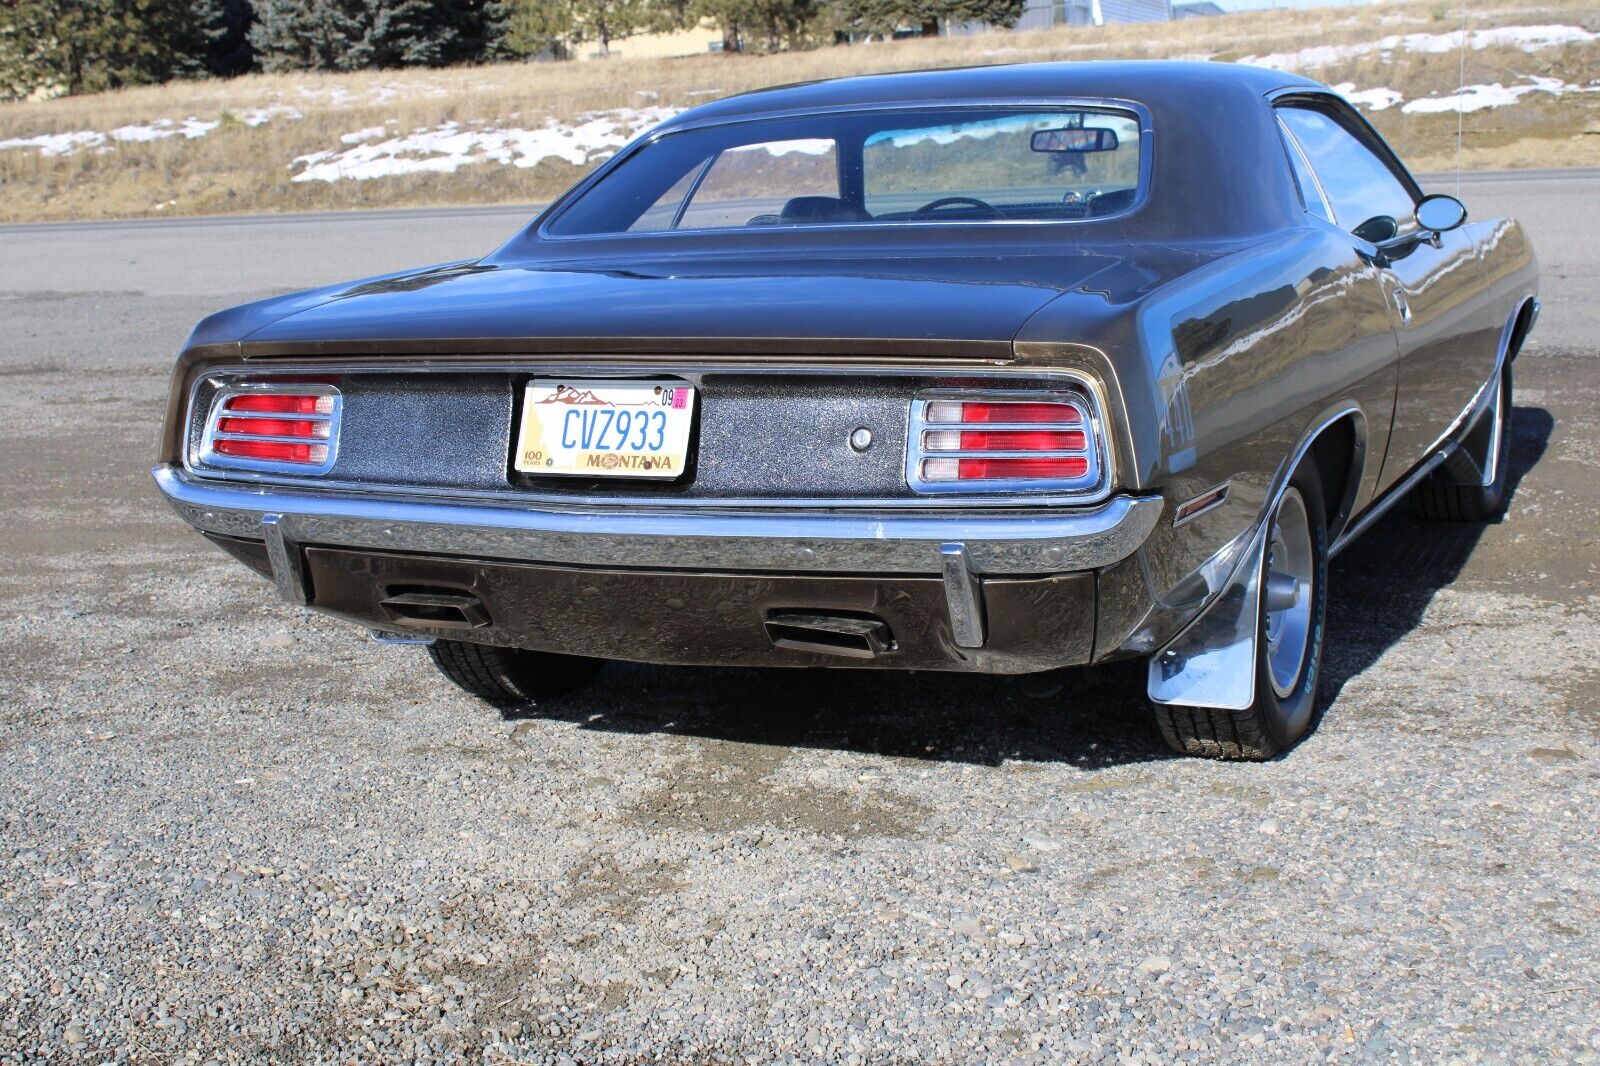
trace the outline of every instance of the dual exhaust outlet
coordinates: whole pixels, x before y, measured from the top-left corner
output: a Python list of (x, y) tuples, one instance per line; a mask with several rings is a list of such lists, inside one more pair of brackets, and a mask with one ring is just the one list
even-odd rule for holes
[[(893, 634), (885, 620), (866, 614), (840, 614), (798, 611), (770, 611), (764, 622), (765, 633), (774, 647), (804, 653), (870, 660), (895, 649)], [(379, 602), (379, 607), (397, 630), (371, 629), (373, 639), (386, 643), (431, 643), (433, 638), (405, 632), (409, 630), (441, 630), (465, 632), (490, 625), (492, 616), (480, 598), (458, 589), (412, 589), (395, 592)]]

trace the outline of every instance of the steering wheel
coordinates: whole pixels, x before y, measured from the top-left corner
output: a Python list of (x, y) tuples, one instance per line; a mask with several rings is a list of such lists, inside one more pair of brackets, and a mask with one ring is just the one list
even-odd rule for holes
[(976, 208), (987, 213), (990, 218), (1003, 220), (1004, 216), (996, 207), (978, 198), (967, 196), (950, 196), (934, 200), (921, 206), (912, 213), (911, 218), (925, 218), (947, 206), (962, 205)]

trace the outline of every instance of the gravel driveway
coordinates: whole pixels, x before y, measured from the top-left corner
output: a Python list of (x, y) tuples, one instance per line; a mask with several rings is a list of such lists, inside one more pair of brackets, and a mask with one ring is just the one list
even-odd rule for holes
[(0, 230), (0, 462), (7, 474), (0, 540), (0, 1062), (346, 1061), (535, 1063), (1216, 1061), (1221, 1059), (1600, 1062), (1600, 519), (1600, 312), (1585, 284), (1600, 263), (1592, 214), (1600, 182), (1470, 185), (1466, 199), (1530, 213), (1550, 277), (1544, 324), (1518, 366), (1510, 517), (1488, 529), (1423, 526), (1392, 516), (1335, 563), (1322, 727), (1281, 761), (1233, 766), (1167, 757), (1127, 670), (1015, 679), (611, 667), (589, 691), (508, 718), (453, 691), (417, 649), (376, 646), (350, 626), (292, 608), (164, 511), (146, 477), (170, 360), (189, 324), (207, 310), (275, 290), (485, 249), (512, 227), (508, 213)]

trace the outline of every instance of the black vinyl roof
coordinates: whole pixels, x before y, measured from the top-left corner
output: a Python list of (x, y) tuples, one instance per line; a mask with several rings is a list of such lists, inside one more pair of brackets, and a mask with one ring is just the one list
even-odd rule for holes
[(997, 99), (1110, 98), (1133, 101), (1152, 107), (1192, 103), (1197, 92), (1227, 91), (1260, 97), (1277, 89), (1293, 87), (1315, 88), (1318, 84), (1303, 77), (1269, 69), (1236, 64), (1171, 60), (1159, 61), (1060, 62), (986, 66), (857, 76), (757, 90), (701, 105), (665, 122), (665, 129), (710, 120), (758, 116), (763, 114), (885, 104), (937, 103), (946, 105)]
[(951, 105), (1062, 100), (1130, 102), (1147, 112), (1151, 130), (1152, 160), (1148, 189), (1141, 206), (1129, 215), (1083, 224), (1099, 240), (1249, 240), (1304, 224), (1304, 211), (1267, 96), (1278, 90), (1323, 90), (1309, 79), (1275, 70), (1227, 63), (1187, 61), (1097, 61), (1004, 65), (859, 76), (754, 91), (701, 105), (663, 123), (650, 137), (706, 122), (758, 120), (766, 116), (878, 106)]

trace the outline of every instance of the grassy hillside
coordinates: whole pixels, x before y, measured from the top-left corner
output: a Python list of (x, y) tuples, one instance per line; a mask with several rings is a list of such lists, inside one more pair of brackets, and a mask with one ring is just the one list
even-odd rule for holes
[(1469, 26), (1462, 163), (1469, 169), (1600, 164), (1600, 12), (1587, 0), (1506, 0), (1462, 6), (1442, 3), (1259, 12), (1154, 25), (1118, 26), (833, 47), (793, 54), (521, 65), (396, 73), (254, 76), (228, 81), (194, 82), (83, 97), (0, 105), (0, 221), (118, 217), (461, 203), (538, 202), (556, 193), (626, 139), (669, 113), (724, 95), (775, 84), (878, 71), (1043, 60), (1180, 57), (1251, 61), (1296, 70), (1347, 90), (1418, 171), (1454, 167), (1460, 28)]

